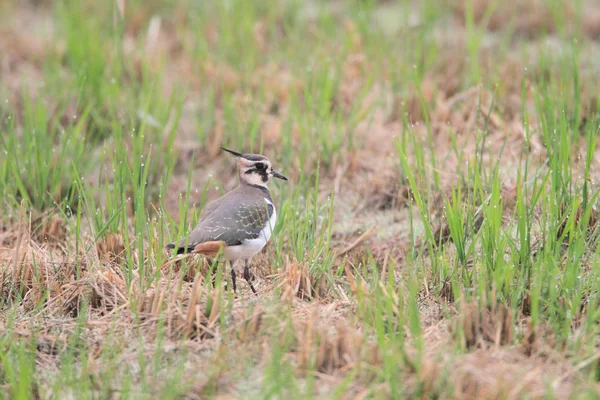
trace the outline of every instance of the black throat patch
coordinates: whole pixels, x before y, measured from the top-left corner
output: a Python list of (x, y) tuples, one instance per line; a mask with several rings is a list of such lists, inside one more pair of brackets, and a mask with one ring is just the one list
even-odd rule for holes
[(267, 171), (263, 169), (264, 170), (259, 170), (255, 168), (253, 168), (246, 171), (245, 172), (246, 176), (247, 175), (254, 173), (260, 175), (262, 181), (266, 183), (268, 180), (269, 179)]

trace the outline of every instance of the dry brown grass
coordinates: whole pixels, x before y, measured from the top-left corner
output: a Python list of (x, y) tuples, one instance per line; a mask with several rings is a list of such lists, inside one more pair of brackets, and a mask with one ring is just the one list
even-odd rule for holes
[(487, 342), (497, 346), (509, 344), (512, 340), (512, 335), (513, 323), (511, 310), (502, 304), (491, 308), (484, 307), (476, 301), (473, 301), (462, 308), (462, 314), (458, 317), (460, 328), (456, 330), (464, 334), (463, 340), (466, 347), (470, 348), (474, 347), (487, 348)]
[[(25, 227), (10, 248), (2, 248), (0, 263), (9, 267), (4, 270), (1, 284), (3, 300), (9, 303), (19, 302), (23, 312), (19, 330), (23, 336), (30, 336), (40, 314), (45, 321), (40, 335), (36, 335), (38, 350), (46, 368), (54, 368), (57, 358), (66, 347), (65, 339), (75, 328), (74, 318), (84, 310), (89, 314), (88, 345), (102, 349), (102, 340), (116, 317), (119, 322), (117, 332), (110, 332), (114, 337), (139, 332), (149, 342), (155, 341), (159, 322), (164, 320), (165, 334), (170, 343), (189, 341), (218, 352), (220, 338), (227, 334), (229, 348), (245, 349), (252, 354), (261, 348), (268, 353), (269, 344), (265, 334), (266, 320), (274, 317), (267, 302), (259, 300), (255, 307), (248, 308), (246, 303), (252, 296), (247, 289), (230, 306), (219, 302), (223, 289), (206, 283), (203, 274), (195, 270), (198, 260), (182, 260), (160, 271), (161, 277), (151, 287), (143, 288), (137, 276), (129, 285), (118, 263), (123, 244), (120, 235), (109, 235), (95, 247), (96, 251), (79, 256), (79, 266), (59, 249), (38, 245), (29, 234), (27, 224), (21, 224)], [(544, 339), (544, 333), (528, 331), (521, 347), (512, 347), (515, 325), (509, 310), (503, 306), (482, 309), (477, 302), (467, 304), (456, 318), (464, 345), (470, 350), (463, 356), (442, 355), (454, 340), (453, 330), (435, 302), (424, 301), (421, 313), (427, 355), (411, 374), (403, 376), (405, 384), (423, 394), (437, 395), (441, 381), (453, 382), (454, 398), (517, 398), (523, 395), (537, 397), (544, 394), (548, 380), (552, 380), (557, 396), (569, 394), (579, 375), (563, 354)], [(267, 282), (259, 287), (261, 298), (268, 299), (276, 289), (290, 309), (294, 328), (292, 356), (300, 374), (308, 368), (316, 368), (320, 382), (325, 386), (337, 382), (360, 364), (362, 373), (355, 377), (348, 392), (360, 397), (365, 394), (382, 362), (379, 348), (359, 327), (353, 326), (352, 303), (336, 302), (302, 263), (291, 263), (280, 275), (264, 278)], [(371, 296), (366, 283), (348, 266), (345, 274), (351, 293)], [(201, 397), (215, 382), (200, 382), (190, 393)], [(234, 322), (224, 326), (219, 322), (223, 312)], [(195, 360), (198, 369), (213, 359), (200, 359)], [(387, 393), (386, 386), (381, 386), (378, 391)], [(208, 265), (199, 263), (205, 272)], [(137, 318), (129, 309), (133, 305)]]

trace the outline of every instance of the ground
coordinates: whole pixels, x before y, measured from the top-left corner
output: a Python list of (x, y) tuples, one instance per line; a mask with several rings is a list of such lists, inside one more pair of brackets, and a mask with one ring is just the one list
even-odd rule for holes
[[(599, 198), (600, 159), (598, 106), (600, 54), (600, 5), (594, 0), (329, 1), (219, 2), (116, 0), (112, 2), (34, 0), (0, 1), (0, 369), (0, 393), (3, 398), (461, 398), (595, 398), (600, 396)], [(238, 294), (232, 293), (220, 264), (197, 256), (177, 258), (164, 247), (191, 231), (204, 205), (237, 185), (235, 161), (219, 149), (222, 145), (234, 150), (265, 154), (290, 181), (270, 183), (279, 216), (271, 243), (253, 260), (255, 296), (238, 273)]]

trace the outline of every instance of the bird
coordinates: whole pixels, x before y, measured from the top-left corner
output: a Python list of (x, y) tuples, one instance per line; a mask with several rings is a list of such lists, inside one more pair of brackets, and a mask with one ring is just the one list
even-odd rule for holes
[(234, 263), (239, 260), (244, 260), (243, 277), (248, 283), (253, 293), (257, 293), (251, 281), (250, 266), (252, 258), (261, 251), (270, 239), (276, 222), (277, 215), (275, 205), (267, 185), (272, 177), (287, 181), (286, 177), (273, 168), (268, 158), (262, 155), (241, 153), (222, 147), (223, 150), (237, 157), (239, 183), (236, 188), (210, 203), (206, 205), (200, 216), (198, 223), (188, 237), (180, 240), (177, 245), (172, 243), (167, 245), (168, 250), (177, 248), (177, 255), (192, 253), (214, 258), (220, 255), (231, 264), (231, 275), (233, 290), (236, 294), (236, 275), (234, 267)]

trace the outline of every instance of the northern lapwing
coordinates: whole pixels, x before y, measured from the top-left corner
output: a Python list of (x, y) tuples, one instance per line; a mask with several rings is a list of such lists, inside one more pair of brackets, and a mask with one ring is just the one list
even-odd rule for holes
[(170, 244), (166, 247), (173, 249), (177, 246), (177, 254), (191, 253), (200, 254), (210, 257), (215, 257), (220, 254), (231, 263), (231, 277), (234, 294), (236, 291), (236, 276), (234, 266), (235, 261), (244, 260), (244, 276), (254, 294), (256, 291), (250, 280), (250, 265), (252, 257), (261, 251), (271, 237), (276, 221), (276, 210), (267, 184), (272, 176), (287, 181), (285, 176), (274, 170), (268, 158), (257, 154), (243, 154), (221, 147), (221, 149), (236, 156), (238, 163), (239, 185), (233, 190), (205, 206), (197, 225), (187, 238), (182, 239), (178, 245)]

